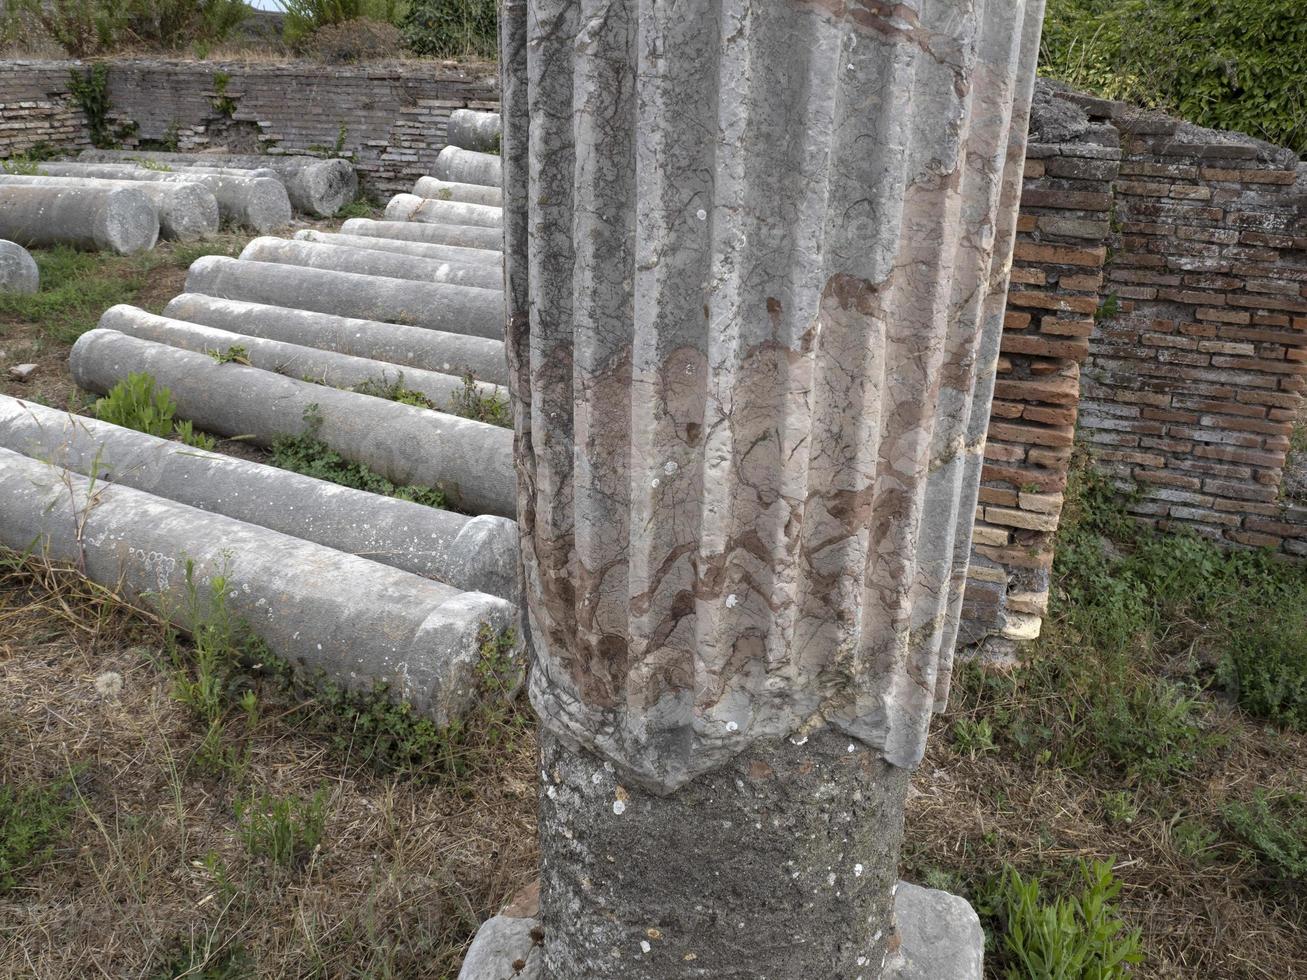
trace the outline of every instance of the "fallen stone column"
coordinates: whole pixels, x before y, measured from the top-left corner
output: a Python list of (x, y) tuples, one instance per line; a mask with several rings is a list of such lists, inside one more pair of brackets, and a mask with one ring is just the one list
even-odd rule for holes
[(313, 229), (300, 229), (293, 234), (295, 240), (390, 252), (456, 263), (492, 266), (502, 270), (503, 254), (499, 251), (348, 234), (324, 232)]
[(191, 265), (186, 278), (186, 290), (212, 296), (308, 310), (362, 319), (387, 321), (494, 339), (503, 339), (503, 292), (475, 287), (390, 278), (261, 262), (244, 261), (221, 256), (204, 256)]
[(504, 0), (501, 11), (507, 340), (516, 421), (526, 596), (535, 655), (529, 693), (540, 720), (542, 972), (551, 980), (683, 980), (687, 977), (880, 980), (893, 947), (893, 896), (910, 771), (921, 761), (932, 712), (946, 700), (984, 440), (969, 438), (971, 422), (990, 411), (978, 373), (995, 370), (1043, 1), (811, 3), (738, 0), (670, 5), (617, 0), (596, 17), (566, 0)]
[(342, 233), (355, 235), (484, 249), (503, 250), (503, 233), (500, 227), (433, 225), (400, 221), (382, 221), (358, 218), (345, 220), (341, 228)]
[(398, 485), (414, 485), (442, 489), (452, 505), (465, 511), (511, 517), (516, 512), (511, 432), (503, 428), (375, 397), (333, 389), (236, 363), (217, 364), (210, 356), (131, 337), (112, 330), (95, 329), (81, 336), (70, 353), (70, 369), (78, 386), (101, 395), (132, 372), (145, 372), (170, 391), (177, 404), (177, 414), (205, 430), (229, 437), (239, 435), (265, 446), (283, 436), (299, 436), (307, 432), (348, 459), (362, 463)]
[(446, 374), (462, 375), (469, 372), (479, 380), (499, 385), (508, 383), (504, 347), (500, 341), (430, 329), (212, 297), (194, 293), (183, 293), (169, 302), (163, 313), (168, 317), (262, 337)]
[(472, 151), (453, 146), (447, 146), (441, 150), (433, 167), (433, 176), (442, 180), (465, 183), (502, 187), (502, 162), (500, 156), (492, 154)]
[(430, 176), (422, 176), (416, 181), (413, 191), (414, 195), (430, 199), (470, 203), (496, 207), (502, 207), (502, 191), (498, 187), (446, 181)]
[(250, 242), (240, 254), (240, 260), (299, 266), (432, 283), (448, 283), (502, 291), (503, 276), (501, 268), (492, 265), (458, 263), (392, 252), (308, 241), (261, 237)]
[(278, 175), (295, 210), (318, 217), (331, 217), (358, 196), (357, 174), (352, 164), (346, 159), (287, 155), (254, 155), (199, 153), (174, 153), (102, 150), (86, 150), (79, 155), (79, 159), (91, 161), (129, 161), (145, 159), (165, 165), (183, 167), (190, 165), (223, 169), (250, 169), (271, 170)]
[(219, 227), (219, 209), (215, 198), (206, 188), (193, 184), (179, 184), (88, 178), (30, 175), (0, 175), (0, 186), (38, 186), (58, 188), (86, 187), (129, 188), (143, 194), (155, 208), (159, 224), (159, 236), (167, 240), (190, 241), (216, 234)]
[(320, 672), (348, 689), (370, 691), (379, 683), (442, 726), (464, 717), (477, 703), (480, 656), (478, 634), (485, 625), (497, 632), (514, 627), (516, 612), (508, 601), (481, 593), (460, 592), (447, 585), (290, 536), (112, 483), (90, 484), (85, 476), (0, 448), (0, 545), (74, 565), (91, 580), (154, 608), (189, 629), (188, 565), (202, 596), (216, 577), (224, 579), (230, 615), (248, 624), (276, 655), (313, 674)]
[(490, 152), (498, 153), (502, 126), (499, 113), (466, 109), (456, 109), (451, 113), (447, 126), (447, 145), (473, 151)]
[(39, 290), (40, 278), (39, 269), (35, 261), (27, 250), (14, 242), (0, 239), (0, 294), (33, 294)]
[(385, 220), (391, 221), (478, 226), (495, 228), (502, 227), (502, 208), (460, 202), (428, 199), (409, 194), (399, 194), (392, 197), (385, 210)]
[(0, 447), (89, 476), (312, 542), (445, 583), (459, 590), (497, 595), (515, 604), (519, 601), (519, 550), (515, 523), (497, 516), (470, 517), (403, 500), (355, 490), (274, 467), (201, 450), (104, 422), (0, 395)]
[(291, 209), (286, 189), (280, 181), (259, 177), (227, 176), (199, 173), (154, 171), (124, 164), (50, 162), (38, 165), (42, 174), (54, 176), (88, 177), (130, 181), (175, 184), (198, 184), (210, 192), (217, 202), (222, 222), (244, 226), (261, 233), (285, 227), (291, 222)]
[(132, 254), (153, 248), (158, 239), (159, 223), (155, 206), (139, 190), (118, 187), (53, 187), (0, 184), (0, 237), (27, 247), (46, 247), (64, 245), (85, 250)]
[[(464, 389), (462, 378), (451, 374), (434, 372), (262, 337), (239, 330), (229, 330), (152, 314), (123, 303), (110, 308), (100, 318), (98, 326), (142, 339), (200, 353), (223, 353), (239, 347), (251, 366), (347, 391), (363, 387), (401, 384), (403, 388), (424, 395), (438, 411), (451, 411), (451, 403)], [(477, 395), (506, 401), (507, 393), (498, 385), (475, 382)]]

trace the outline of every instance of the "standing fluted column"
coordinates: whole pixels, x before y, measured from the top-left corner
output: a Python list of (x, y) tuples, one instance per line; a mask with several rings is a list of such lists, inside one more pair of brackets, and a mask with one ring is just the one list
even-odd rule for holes
[(529, 690), (542, 724), (542, 898), (546, 973), (554, 980), (696, 977), (802, 980), (879, 977), (885, 956), (908, 770), (920, 760), (930, 716), (946, 697), (1010, 257), (1043, 0), (505, 0), (503, 9), (505, 219), (510, 380), (513, 389), (528, 611), (537, 657)]

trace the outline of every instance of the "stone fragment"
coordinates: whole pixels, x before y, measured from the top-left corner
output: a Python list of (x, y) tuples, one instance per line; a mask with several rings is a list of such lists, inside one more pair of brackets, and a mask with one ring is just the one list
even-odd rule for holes
[(385, 250), (363, 249), (343, 244), (261, 237), (250, 242), (238, 257), (244, 261), (274, 263), (433, 283), (445, 283), (498, 290), (502, 290), (503, 276), (500, 266), (484, 263), (471, 264), (404, 254)]
[(40, 280), (39, 268), (27, 249), (11, 241), (0, 239), (0, 294), (33, 294), (39, 290)]
[(7, 372), (10, 379), (18, 381), (26, 381), (33, 375), (38, 368), (38, 365), (34, 363), (25, 363), (16, 365), (10, 367)]
[(179, 504), (117, 484), (89, 483), (86, 477), (0, 448), (0, 545), (20, 551), (29, 548), (52, 561), (75, 563), (89, 579), (152, 606), (185, 628), (189, 626), (188, 570), (202, 595), (216, 576), (225, 578), (227, 607), (234, 618), (243, 621), (282, 658), (312, 674), (319, 672), (347, 689), (369, 692), (381, 685), (441, 726), (461, 719), (479, 698), (480, 635), (484, 627), (496, 632), (514, 628), (517, 615), (510, 602), (483, 594), (460, 592), (449, 586), (293, 537)]
[(412, 367), (443, 374), (462, 375), (470, 372), (476, 379), (496, 385), (507, 384), (507, 369), (504, 348), (500, 341), (387, 322), (351, 318), (310, 311), (212, 297), (194, 293), (184, 293), (170, 301), (164, 311), (165, 316), (252, 335), (382, 361), (402, 367)]
[(458, 590), (487, 593), (518, 603), (518, 547), (515, 524), (497, 516), (472, 517), (341, 486), (274, 467), (198, 449), (86, 417), (78, 416), (0, 395), (0, 447), (55, 464), (85, 476), (130, 487), (186, 505), (273, 530), (446, 583)]
[(22, 185), (56, 187), (109, 187), (130, 188), (145, 195), (154, 207), (158, 217), (160, 238), (177, 241), (191, 241), (212, 235), (218, 231), (220, 215), (216, 198), (205, 188), (195, 184), (174, 184), (143, 181), (117, 181), (108, 179), (30, 175), (0, 175), (0, 185)]
[(976, 912), (965, 899), (939, 890), (925, 888), (906, 882), (899, 882), (896, 890), (894, 908), (899, 947), (886, 964), (885, 980), (983, 980), (984, 934)]
[(503, 250), (503, 233), (500, 227), (437, 225), (396, 221), (380, 221), (362, 218), (345, 220), (340, 232), (347, 234), (484, 249)]
[(118, 187), (57, 187), (2, 185), (0, 189), (0, 237), (24, 246), (50, 247), (60, 245), (91, 251), (109, 251), (121, 254), (133, 254), (153, 248), (159, 235), (159, 223), (155, 207), (140, 190)]
[(218, 364), (210, 356), (139, 339), (112, 330), (96, 329), (85, 333), (74, 345), (68, 361), (78, 386), (101, 395), (132, 372), (145, 372), (170, 391), (177, 405), (177, 414), (203, 430), (230, 437), (239, 435), (265, 446), (280, 437), (309, 433), (347, 459), (365, 464), (396, 484), (440, 488), (453, 506), (475, 513), (515, 517), (515, 478), (512, 456), (512, 433), (506, 429), (381, 398), (333, 389), (237, 363)]
[(499, 152), (502, 125), (500, 114), (496, 112), (489, 112), (466, 109), (456, 109), (451, 113), (447, 128), (447, 144), (467, 150), (486, 152)]
[(260, 262), (243, 261), (223, 256), (204, 256), (191, 265), (186, 278), (186, 290), (212, 296), (321, 312), (335, 315), (413, 325), (498, 340), (502, 339), (504, 322), (503, 293), (498, 290)]
[(497, 915), (481, 925), (465, 958), (457, 980), (543, 980), (541, 946), (536, 937), (540, 935), (540, 924), (534, 919)]

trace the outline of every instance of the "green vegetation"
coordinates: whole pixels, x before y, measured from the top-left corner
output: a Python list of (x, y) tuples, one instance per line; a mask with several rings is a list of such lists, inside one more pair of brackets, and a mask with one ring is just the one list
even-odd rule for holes
[(497, 57), (498, 39), (496, 0), (412, 0), (408, 13), (401, 23), (403, 38), (409, 49), (419, 55), (444, 58), (477, 57), (493, 60)]
[(483, 394), (474, 375), (470, 372), (465, 372), (462, 377), (463, 386), (451, 398), (449, 408), (451, 413), (477, 421), (502, 427), (512, 428), (513, 422), (510, 406), (507, 401), (498, 397), (492, 393)]
[(91, 141), (94, 146), (104, 148), (113, 146), (114, 140), (109, 130), (108, 116), (110, 105), (108, 94), (108, 69), (106, 63), (98, 62), (88, 68), (84, 75), (73, 69), (69, 74), (69, 86), (71, 94), (87, 118)]
[(1259, 789), (1255, 791), (1249, 801), (1230, 803), (1224, 810), (1224, 818), (1230, 829), (1271, 876), (1292, 888), (1307, 885), (1307, 795), (1299, 793), (1282, 794), (1274, 797)]
[(231, 363), (246, 365), (250, 364), (248, 349), (244, 345), (232, 344), (226, 350), (208, 349), (204, 351), (219, 365)]
[(356, 392), (426, 409), (435, 409), (434, 405), (430, 398), (420, 392), (404, 387), (404, 376), (401, 370), (392, 381), (385, 375), (378, 379), (371, 379), (353, 388)]
[(55, 844), (64, 837), (74, 807), (69, 779), (60, 779), (49, 783), (24, 786), (0, 785), (0, 894), (15, 886), (21, 877), (34, 869), (51, 856)]
[(1102, 96), (1162, 108), (1203, 126), (1243, 131), (1307, 154), (1307, 81), (1301, 67), (1307, 60), (1307, 23), (1300, 0), (1259, 0), (1255, 4), (1233, 0), (1050, 0), (1044, 29), (1041, 72)]
[(321, 845), (327, 814), (328, 788), (323, 786), (308, 800), (293, 796), (278, 799), (264, 794), (236, 801), (235, 810), (239, 834), (251, 856), (268, 858), (273, 864), (288, 867), (303, 863)]
[(408, 5), (406, 0), (285, 0), (284, 6), (286, 13), (283, 30), (285, 41), (292, 47), (303, 45), (314, 33), (328, 27), (364, 19), (390, 24), (397, 24), (407, 13)]
[(314, 404), (305, 413), (305, 431), (301, 435), (278, 438), (272, 445), (270, 462), (278, 467), (353, 488), (394, 497), (437, 508), (445, 508), (445, 496), (439, 489), (413, 486), (398, 486), (362, 464), (349, 461), (318, 439), (316, 434), (323, 420)]
[(151, 374), (134, 372), (111, 388), (108, 394), (95, 402), (94, 411), (96, 417), (104, 421), (159, 437), (166, 437), (173, 433), (176, 404), (167, 388), (160, 387), (156, 390), (154, 379)]
[(127, 43), (144, 43), (172, 49), (193, 41), (208, 43), (225, 39), (248, 15), (250, 9), (243, 0), (11, 0), (0, 15), (6, 19), (5, 27), (12, 29), (24, 17), (38, 25), (46, 35), (73, 57), (82, 58), (109, 52)]
[(1080, 863), (1081, 891), (1044, 901), (1038, 880), (1024, 878), (1010, 866), (997, 891), (997, 918), (1003, 929), (1003, 946), (1007, 962), (1005, 980), (1116, 980), (1130, 976), (1130, 965), (1142, 962), (1140, 929), (1130, 929), (1111, 905), (1122, 887), (1112, 873), (1112, 862)]

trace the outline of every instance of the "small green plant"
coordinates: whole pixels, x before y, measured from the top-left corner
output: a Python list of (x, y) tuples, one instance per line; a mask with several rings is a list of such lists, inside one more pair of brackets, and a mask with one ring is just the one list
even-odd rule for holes
[(497, 11), (495, 0), (414, 0), (401, 24), (404, 41), (411, 51), (420, 55), (442, 58), (465, 57), (496, 58), (498, 42)]
[(1176, 850), (1185, 857), (1200, 863), (1211, 856), (1212, 851), (1220, 842), (1221, 836), (1218, 831), (1200, 820), (1186, 819), (1175, 823), (1171, 830), (1171, 840)]
[(248, 348), (243, 345), (234, 344), (229, 346), (225, 350), (215, 349), (206, 349), (205, 353), (213, 359), (219, 365), (231, 363), (250, 365)]
[(511, 412), (507, 400), (500, 398), (492, 391), (484, 391), (470, 370), (462, 375), (462, 387), (451, 396), (449, 410), (454, 414), (477, 421), (497, 426), (511, 428), (513, 424)]
[(1107, 822), (1112, 825), (1129, 825), (1139, 816), (1139, 810), (1132, 794), (1121, 790), (1115, 790), (1104, 793), (1101, 800), (1104, 816)]
[(953, 743), (958, 752), (974, 759), (982, 755), (997, 751), (997, 747), (990, 722), (987, 718), (976, 720), (968, 718), (960, 718), (952, 725)]
[(1111, 319), (1117, 316), (1120, 311), (1120, 302), (1117, 294), (1111, 293), (1101, 301), (1094, 314), (1094, 320), (1099, 321)]
[(376, 218), (380, 213), (378, 206), (361, 191), (355, 200), (344, 206), (336, 215), (337, 219), (360, 218)]
[(112, 387), (108, 394), (95, 402), (94, 409), (96, 417), (104, 421), (160, 437), (167, 437), (173, 433), (176, 406), (168, 389), (161, 387), (156, 390), (154, 378), (150, 374), (133, 372)]
[(152, 980), (245, 980), (254, 975), (249, 955), (241, 944), (223, 941), (222, 937), (205, 930), (198, 930), (168, 944), (163, 961), (152, 975)]
[(1301, 886), (1307, 884), (1307, 794), (1293, 793), (1272, 796), (1259, 789), (1254, 792), (1251, 801), (1228, 804), (1223, 811), (1223, 816), (1231, 831), (1272, 876), (1291, 885)]
[(167, 164), (148, 158), (138, 158), (133, 162), (143, 169), (158, 172), (173, 172), (173, 168)]
[(368, 380), (354, 387), (355, 392), (426, 409), (434, 409), (434, 405), (430, 398), (420, 392), (404, 387), (404, 377), (402, 372), (398, 372), (394, 380), (390, 380), (384, 373), (380, 378)]
[(342, 155), (347, 142), (348, 132), (346, 122), (340, 121), (337, 139), (333, 149), (332, 156), (339, 157)]
[(1002, 948), (1005, 955), (1007, 980), (1114, 980), (1130, 976), (1130, 966), (1142, 962), (1141, 929), (1130, 929), (1117, 914), (1112, 904), (1122, 888), (1112, 873), (1112, 862), (1080, 863), (1083, 888), (1078, 894), (1044, 900), (1038, 878), (1025, 879), (1011, 866), (1006, 871), (1001, 894)]
[(293, 796), (278, 798), (263, 794), (235, 802), (235, 813), (239, 834), (251, 857), (266, 857), (274, 864), (286, 867), (292, 867), (305, 861), (321, 844), (328, 811), (329, 789), (324, 785), (308, 800)]
[(237, 107), (237, 101), (227, 94), (227, 89), (231, 76), (227, 72), (219, 71), (214, 73), (212, 83), (214, 94), (210, 99), (211, 105), (219, 115), (229, 119), (234, 117)]
[(216, 447), (216, 439), (208, 434), (194, 429), (193, 424), (190, 420), (180, 420), (175, 423), (175, 434), (183, 443), (191, 447), (212, 452)]
[(109, 129), (108, 66), (102, 62), (97, 62), (88, 68), (84, 74), (72, 69), (69, 75), (69, 86), (72, 96), (86, 116), (91, 139), (94, 146), (101, 148), (112, 146), (114, 141)]
[(26, 786), (0, 785), (0, 894), (15, 886), (22, 877), (48, 859), (53, 853), (54, 846), (66, 833), (74, 809), (69, 779), (60, 779), (47, 784)]
[(305, 432), (298, 436), (280, 438), (271, 445), (271, 463), (279, 467), (349, 487), (443, 509), (446, 503), (444, 495), (439, 489), (413, 486), (398, 486), (360, 463), (349, 461), (316, 437), (322, 420), (317, 405), (312, 405), (304, 412)]
[(0, 166), (5, 174), (30, 176), (40, 174), (39, 161), (33, 159), (26, 155), (21, 155), (0, 161)]
[(1233, 632), (1224, 658), (1218, 668), (1218, 681), (1236, 697), (1241, 706), (1252, 714), (1299, 731), (1307, 732), (1307, 609), (1281, 606), (1278, 619), (1262, 618), (1245, 622), (1244, 627)]

